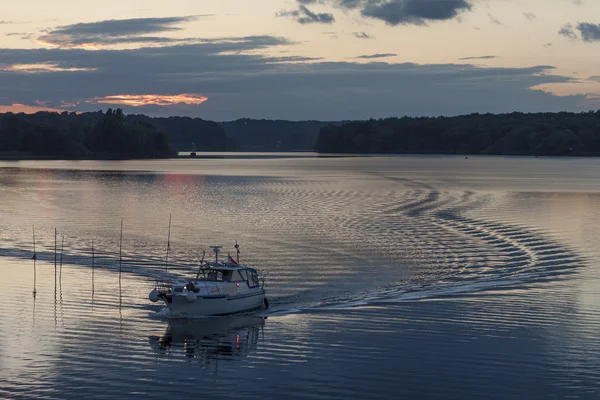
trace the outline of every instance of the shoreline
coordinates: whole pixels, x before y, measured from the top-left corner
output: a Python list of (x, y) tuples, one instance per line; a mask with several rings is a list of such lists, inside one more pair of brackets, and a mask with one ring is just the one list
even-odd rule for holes
[(175, 158), (178, 156), (168, 157), (144, 158), (133, 157), (129, 157), (118, 155), (106, 154), (90, 156), (40, 156), (25, 154), (4, 154), (0, 153), (0, 161), (114, 161), (137, 160), (155, 160)]
[(115, 155), (101, 155), (89, 157), (38, 156), (30, 155), (22, 155), (0, 154), (0, 161), (113, 161), (162, 160), (191, 160), (228, 159), (230, 158), (247, 159), (284, 158), (288, 157), (301, 158), (355, 158), (378, 157), (452, 157), (468, 159), (470, 158), (493, 157), (538, 158), (596, 158), (600, 157), (600, 153), (576, 153), (564, 155), (542, 155), (520, 154), (467, 154), (445, 153), (321, 153), (305, 151), (260, 152), (216, 151), (214, 152), (205, 152), (192, 156), (188, 154), (180, 154), (168, 157), (145, 158), (143, 157), (126, 157)]

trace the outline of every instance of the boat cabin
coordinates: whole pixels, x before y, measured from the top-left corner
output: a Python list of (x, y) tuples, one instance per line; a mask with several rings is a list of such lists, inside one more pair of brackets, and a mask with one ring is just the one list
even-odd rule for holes
[(235, 283), (240, 282), (247, 282), (249, 288), (255, 287), (259, 287), (259, 280), (257, 271), (255, 269), (246, 267), (233, 267), (221, 266), (217, 267), (212, 267), (201, 270), (200, 281), (225, 282)]

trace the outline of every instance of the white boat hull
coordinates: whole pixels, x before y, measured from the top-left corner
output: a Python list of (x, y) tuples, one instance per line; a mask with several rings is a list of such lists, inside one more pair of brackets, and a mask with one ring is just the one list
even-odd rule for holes
[(170, 301), (166, 298), (165, 303), (171, 312), (179, 314), (206, 316), (212, 316), (225, 315), (254, 310), (263, 307), (265, 300), (265, 292), (262, 288), (258, 290), (239, 294), (215, 296), (198, 296), (193, 302), (189, 302), (185, 295), (176, 294), (171, 297)]

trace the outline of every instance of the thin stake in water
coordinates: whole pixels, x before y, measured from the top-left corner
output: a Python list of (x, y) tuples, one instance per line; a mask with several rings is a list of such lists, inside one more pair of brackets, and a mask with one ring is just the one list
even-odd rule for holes
[(35, 225), (33, 225), (33, 256), (32, 258), (34, 262), (34, 287), (33, 294), (35, 297), (36, 293), (36, 281), (37, 279), (36, 262), (37, 261), (36, 248), (35, 229)]
[(56, 291), (57, 273), (57, 230), (55, 227), (55, 246), (54, 259), (55, 285), (55, 293)]
[(123, 229), (123, 219), (122, 217), (121, 224), (120, 242), (119, 257), (119, 282), (121, 278), (122, 266), (122, 247)]
[(95, 254), (94, 241), (92, 238), (92, 293), (91, 291), (92, 297), (92, 308), (93, 310), (94, 301), (95, 287), (95, 283), (94, 279), (95, 279), (94, 275), (95, 259)]
[(94, 276), (95, 258), (94, 241), (93, 239), (92, 242), (92, 283), (94, 280)]
[(170, 247), (170, 238), (171, 224), (171, 220), (172, 214), (170, 214), (169, 219), (168, 238), (166, 253), (165, 264), (165, 272), (168, 272), (168, 259)]
[(62, 283), (62, 267), (63, 261), (64, 243), (64, 234), (62, 235), (61, 252), (60, 260), (59, 277), (59, 282)]

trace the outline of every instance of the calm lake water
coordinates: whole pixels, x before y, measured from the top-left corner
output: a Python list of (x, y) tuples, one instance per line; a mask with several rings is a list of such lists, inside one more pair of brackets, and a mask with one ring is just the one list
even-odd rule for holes
[[(600, 159), (469, 157), (321, 157), (304, 153), (262, 158), (257, 156), (124, 162), (60, 161), (0, 162), (0, 376), (0, 398), (66, 399), (163, 398), (460, 399), (600, 398)], [(146, 299), (155, 279), (188, 276), (194, 272), (203, 249), (218, 243), (234, 254), (235, 239), (241, 244), (241, 260), (265, 274), (271, 309), (233, 317), (172, 319), (161, 306)], [(165, 272), (165, 251), (170, 212), (172, 217), (170, 264)], [(121, 217), (124, 221), (122, 275), (119, 279), (119, 240)], [(34, 283), (32, 227), (36, 232), (37, 278)], [(54, 228), (58, 230), (58, 270), (54, 266)]]

